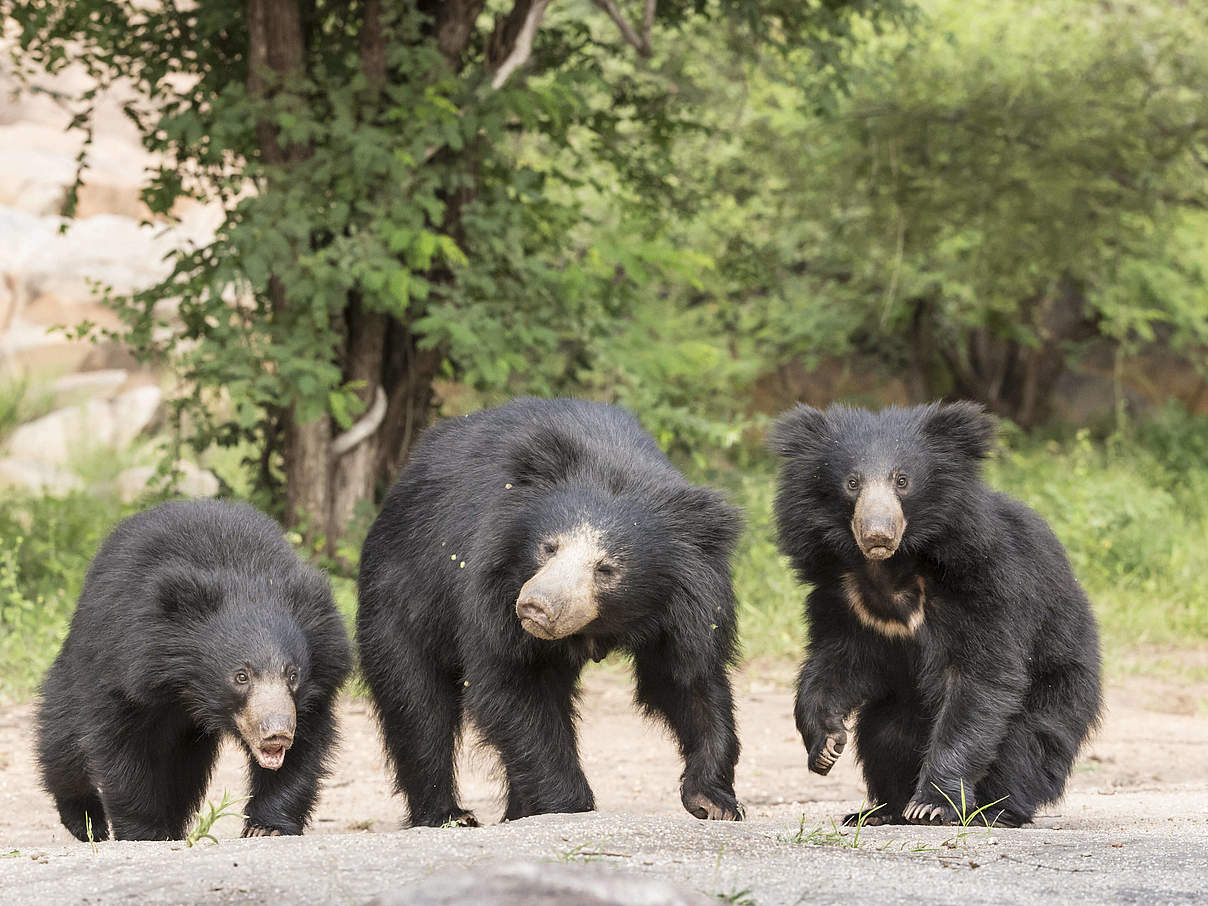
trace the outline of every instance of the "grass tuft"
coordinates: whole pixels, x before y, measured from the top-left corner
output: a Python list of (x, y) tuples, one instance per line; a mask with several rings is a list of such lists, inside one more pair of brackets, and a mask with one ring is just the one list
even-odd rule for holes
[(224, 790), (221, 801), (216, 806), (212, 801), (207, 803), (209, 812), (199, 812), (196, 825), (188, 834), (185, 839), (186, 846), (192, 847), (207, 839), (213, 844), (218, 844), (218, 839), (210, 832), (218, 820), (229, 817), (237, 817), (241, 819), (246, 819), (246, 815), (239, 811), (235, 811), (236, 807), (250, 800), (251, 796), (232, 797), (229, 791)]

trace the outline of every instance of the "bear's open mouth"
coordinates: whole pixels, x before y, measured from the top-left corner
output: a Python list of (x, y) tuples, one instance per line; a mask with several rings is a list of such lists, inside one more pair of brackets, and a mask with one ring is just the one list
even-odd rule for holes
[(884, 545), (878, 545), (866, 549), (864, 552), (867, 558), (873, 560), (881, 560), (889, 558), (896, 552), (896, 548), (892, 548)]
[(278, 770), (283, 766), (287, 746), (283, 744), (267, 744), (259, 746), (254, 749), (254, 754), (260, 766), (270, 770)]

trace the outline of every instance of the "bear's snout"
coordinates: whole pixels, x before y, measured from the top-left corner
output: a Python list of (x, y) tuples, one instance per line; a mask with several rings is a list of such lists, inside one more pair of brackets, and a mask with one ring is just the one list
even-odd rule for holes
[(867, 484), (861, 492), (856, 504), (851, 527), (857, 543), (865, 557), (872, 560), (882, 560), (891, 557), (900, 545), (906, 526), (906, 520), (896, 493), (887, 481)]
[(544, 596), (536, 594), (530, 591), (526, 596), (523, 591), (517, 602), (516, 611), (518, 617), (529, 632), (540, 637), (552, 639), (558, 637), (550, 634), (556, 622), (558, 608)]
[(515, 611), (525, 631), (537, 638), (552, 640), (564, 638), (580, 630), (598, 616), (595, 582), (595, 567), (604, 554), (599, 533), (586, 526), (581, 526), (556, 538), (555, 551), (523, 586), (518, 595)]
[(296, 712), (292, 694), (284, 682), (265, 682), (257, 679), (248, 695), (245, 705), (237, 712), (235, 720), (238, 731), (259, 765), (270, 770), (277, 770), (283, 765), (286, 751), (293, 745), (296, 727)]

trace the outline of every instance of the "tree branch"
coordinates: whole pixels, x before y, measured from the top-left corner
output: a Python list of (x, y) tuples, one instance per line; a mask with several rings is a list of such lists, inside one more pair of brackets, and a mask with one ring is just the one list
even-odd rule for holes
[(645, 0), (641, 31), (637, 32), (619, 8), (614, 0), (593, 0), (595, 5), (606, 12), (617, 26), (626, 42), (635, 48), (640, 56), (647, 58), (653, 55), (651, 37), (657, 0)]
[(333, 458), (337, 458), (349, 452), (375, 433), (384, 419), (387, 409), (387, 400), (385, 392), (382, 387), (377, 385), (373, 403), (369, 411), (350, 428), (331, 441), (330, 451)]
[(505, 84), (513, 72), (527, 62), (531, 56), (534, 38), (547, 8), (551, 0), (535, 0), (530, 7), (506, 57), (499, 66), (491, 83), (492, 89), (498, 90)]

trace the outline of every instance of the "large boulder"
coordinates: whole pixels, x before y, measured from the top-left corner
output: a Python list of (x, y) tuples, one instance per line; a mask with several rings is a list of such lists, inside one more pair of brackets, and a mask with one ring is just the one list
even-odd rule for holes
[(61, 466), (69, 463), (78, 452), (103, 447), (122, 449), (128, 446), (156, 421), (164, 395), (158, 387), (140, 387), (117, 396), (112, 400), (92, 399), (80, 404), (61, 409), (21, 426), (12, 434), (7, 445), (10, 454), (15, 458)]
[(72, 473), (47, 463), (13, 458), (0, 458), (0, 489), (46, 496), (64, 496), (71, 492), (81, 490), (83, 485), (81, 479)]
[[(219, 493), (220, 483), (214, 474), (186, 461), (179, 461), (173, 466), (178, 476), (172, 486), (175, 491), (187, 497), (214, 497)], [(125, 470), (118, 475), (114, 483), (114, 489), (121, 500), (127, 503), (134, 502), (150, 490), (158, 490), (152, 483), (158, 470), (153, 466), (138, 466)]]

